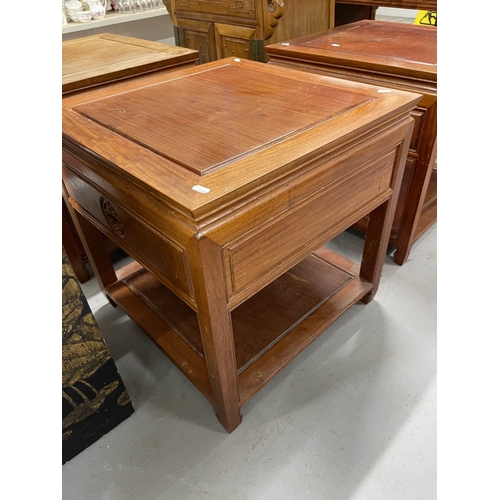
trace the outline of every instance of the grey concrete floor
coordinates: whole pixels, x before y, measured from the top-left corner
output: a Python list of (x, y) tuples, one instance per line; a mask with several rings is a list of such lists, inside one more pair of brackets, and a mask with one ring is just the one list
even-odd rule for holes
[[(379, 291), (370, 305), (357, 304), (328, 329), (250, 401), (242, 408), (243, 422), (233, 433), (227, 434), (218, 422), (210, 404), (134, 324), (126, 315), (109, 304), (100, 292), (94, 279), (82, 286), (134, 405), (136, 413), (62, 467), (63, 500), (292, 500), (432, 500), (436, 498), (437, 479), (436, 464), (436, 256), (437, 226), (433, 226), (414, 246), (408, 262), (400, 268), (387, 254)], [(344, 232), (327, 246), (358, 262), (364, 239), (359, 233)]]

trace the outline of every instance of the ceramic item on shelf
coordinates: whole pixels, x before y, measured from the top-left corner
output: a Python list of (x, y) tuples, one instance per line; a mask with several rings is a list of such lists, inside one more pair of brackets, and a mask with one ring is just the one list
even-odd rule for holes
[(76, 12), (79, 12), (83, 10), (83, 3), (78, 0), (70, 0), (65, 3), (66, 10), (71, 19), (72, 18), (72, 14)]
[(92, 19), (92, 13), (89, 11), (85, 11), (81, 10), (83, 11), (72, 12), (74, 13), (70, 14), (71, 19), (75, 22), (82, 22), (80, 23), (90, 22)]
[(62, 25), (64, 25), (62, 26), (67, 25), (67, 20), (66, 16), (64, 12), (62, 12)]
[(105, 17), (106, 11), (106, 4), (105, 0), (86, 0), (87, 6), (88, 4), (88, 9), (92, 14), (92, 18), (95, 20), (102, 19)]

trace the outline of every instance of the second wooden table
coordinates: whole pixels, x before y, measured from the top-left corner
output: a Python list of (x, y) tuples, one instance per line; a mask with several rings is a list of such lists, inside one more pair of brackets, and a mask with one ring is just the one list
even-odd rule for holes
[[(412, 245), (437, 221), (437, 167), (435, 163), (437, 142), (437, 28), (387, 22), (364, 20), (329, 30), (267, 46), (265, 51), (272, 57), (269, 64), (292, 67), (310, 72), (396, 89), (418, 92), (424, 96), (412, 114), (416, 122), (407, 159), (405, 174), (391, 234), (390, 243), (396, 247), (394, 261), (401, 265), (408, 259)], [(356, 227), (365, 231), (367, 224), (367, 219), (358, 222)]]

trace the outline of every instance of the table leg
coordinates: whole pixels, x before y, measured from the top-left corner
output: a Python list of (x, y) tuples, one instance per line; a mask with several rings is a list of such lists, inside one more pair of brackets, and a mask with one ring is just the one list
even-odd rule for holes
[(241, 422), (237, 369), (231, 318), (231, 314), (227, 307), (227, 298), (222, 256), (220, 248), (203, 235), (199, 237), (195, 236), (188, 245), (192, 266), (193, 280), (198, 311), (198, 320), (213, 399), (217, 417), (222, 425), (228, 432), (232, 432)]
[[(365, 303), (369, 303), (374, 297), (377, 291), (380, 282), (382, 267), (384, 263), (397, 204), (403, 175), (406, 162), (406, 154), (400, 154), (403, 152), (407, 152), (413, 128), (411, 125), (408, 130), (407, 134), (400, 147), (393, 176), (391, 183), (391, 187), (393, 191), (391, 198), (378, 207), (370, 213), (369, 218), (359, 275), (373, 284), (373, 288), (361, 300)], [(408, 119), (414, 122), (413, 118)]]
[(80, 283), (85, 283), (90, 279), (90, 275), (81, 256), (79, 247), (75, 239), (76, 237), (74, 231), (76, 231), (67, 207), (63, 198), (62, 209), (62, 244), (75, 275)]
[(106, 287), (116, 282), (117, 277), (104, 240), (101, 231), (71, 207), (68, 195), (63, 188), (63, 198), (65, 202), (83, 246), (91, 267), (94, 273), (96, 279), (102, 291), (115, 308), (116, 305), (109, 296), (106, 291)]
[(400, 229), (397, 244), (397, 249), (394, 256), (394, 260), (397, 264), (402, 265), (406, 262), (413, 244), (425, 197), (433, 169), (436, 152), (437, 141), (435, 140), (431, 153), (420, 157), (413, 173), (408, 189), (408, 194), (404, 210), (401, 217)]

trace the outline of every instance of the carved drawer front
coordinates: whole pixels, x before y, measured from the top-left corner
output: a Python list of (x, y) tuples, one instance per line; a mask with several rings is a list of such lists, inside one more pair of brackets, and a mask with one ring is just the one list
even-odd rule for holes
[(176, 12), (183, 11), (198, 13), (225, 15), (236, 17), (256, 19), (256, 0), (176, 0)]
[(99, 192), (67, 168), (63, 168), (65, 184), (71, 198), (72, 203), (76, 203), (75, 208), (101, 229), (119, 246), (144, 265), (152, 270), (156, 269), (169, 280), (173, 290), (179, 290), (194, 299), (184, 249), (166, 238), (147, 225), (135, 215), (125, 210), (114, 201)]
[[(358, 168), (354, 174), (346, 176), (315, 192), (302, 203), (255, 231), (245, 235), (227, 246), (225, 250), (226, 273), (228, 290), (234, 295), (246, 289), (259, 279), (284, 264), (303, 249), (304, 256), (315, 249), (311, 245), (318, 247), (332, 237), (331, 232), (342, 226), (339, 232), (351, 225), (343, 219), (367, 205), (376, 198), (388, 194), (396, 155), (395, 149), (383, 154), (368, 164)], [(322, 235), (323, 242), (317, 238), (318, 233)]]

